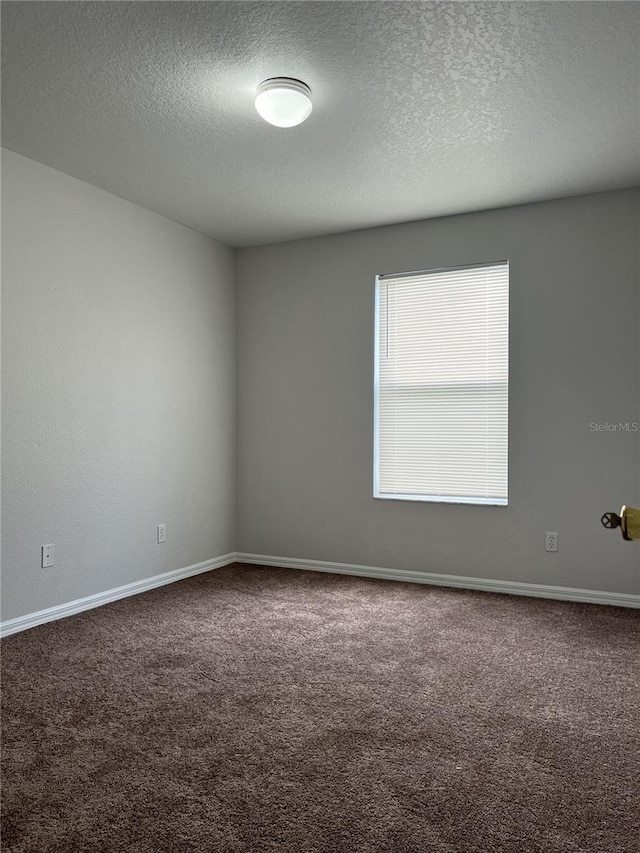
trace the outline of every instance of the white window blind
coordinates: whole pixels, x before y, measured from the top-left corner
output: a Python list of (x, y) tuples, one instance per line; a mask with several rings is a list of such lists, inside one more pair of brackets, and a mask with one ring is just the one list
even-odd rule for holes
[(380, 498), (502, 505), (508, 503), (508, 261), (489, 264), (378, 277), (376, 284), (376, 340), (374, 496)]

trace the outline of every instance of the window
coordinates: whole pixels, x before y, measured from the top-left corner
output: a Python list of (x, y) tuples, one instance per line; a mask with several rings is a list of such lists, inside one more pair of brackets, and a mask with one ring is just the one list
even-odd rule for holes
[(374, 498), (498, 505), (508, 504), (508, 261), (486, 264), (380, 276), (376, 280), (376, 328)]

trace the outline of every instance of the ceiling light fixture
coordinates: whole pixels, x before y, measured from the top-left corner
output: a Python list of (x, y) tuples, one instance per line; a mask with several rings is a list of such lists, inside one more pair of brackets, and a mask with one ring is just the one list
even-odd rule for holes
[(264, 120), (278, 127), (293, 127), (303, 122), (310, 114), (312, 109), (311, 92), (310, 87), (300, 80), (283, 77), (266, 79), (258, 86), (255, 102), (256, 110)]

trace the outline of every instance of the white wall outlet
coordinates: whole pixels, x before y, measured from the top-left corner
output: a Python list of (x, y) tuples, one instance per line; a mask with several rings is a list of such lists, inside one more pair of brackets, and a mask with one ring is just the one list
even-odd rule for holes
[(43, 545), (41, 551), (41, 567), (44, 568), (52, 567), (54, 564), (54, 544), (49, 544), (47, 545)]
[(556, 552), (558, 549), (558, 532), (546, 532), (545, 537), (545, 550), (548, 552)]
[(162, 523), (157, 526), (157, 544), (161, 544), (166, 542), (166, 523)]

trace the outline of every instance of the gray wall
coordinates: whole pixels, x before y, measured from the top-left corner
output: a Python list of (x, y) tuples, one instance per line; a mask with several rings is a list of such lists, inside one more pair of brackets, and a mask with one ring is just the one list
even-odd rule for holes
[[(8, 151), (2, 151), (3, 285), (3, 620), (228, 553), (234, 549), (235, 431), (234, 259), (232, 251), (210, 239), (91, 186)], [(40, 545), (51, 542), (57, 547), (55, 568), (40, 569)], [(167, 544), (156, 545), (156, 523), (167, 522)]]
[[(238, 251), (238, 551), (631, 593), (640, 592), (640, 555), (638, 548), (599, 526), (600, 513), (626, 502), (640, 504), (640, 433), (591, 432), (591, 422), (639, 421), (639, 232), (640, 190), (630, 190), (466, 215)], [(372, 499), (373, 345), (374, 275), (382, 273), (504, 259), (511, 261), (510, 440), (510, 507), (504, 508), (384, 501)], [(559, 531), (559, 553), (544, 552), (544, 531)]]
[[(640, 579), (638, 550), (598, 526), (601, 511), (640, 501), (640, 433), (591, 432), (590, 422), (640, 421), (639, 268), (640, 190), (610, 193), (239, 251), (235, 253), (218, 243), (105, 192), (5, 150), (3, 170), (2, 619), (8, 619), (234, 551), (639, 593)], [(505, 258), (511, 259), (511, 342), (510, 507), (496, 508), (376, 501), (371, 496), (372, 443), (373, 281), (376, 273)], [(234, 272), (237, 276), (238, 531), (235, 539), (236, 408)], [(40, 569), (40, 545), (56, 544), (56, 566)], [(560, 552), (544, 554), (543, 531), (559, 530)], [(156, 523), (168, 522), (167, 544), (155, 544)]]

